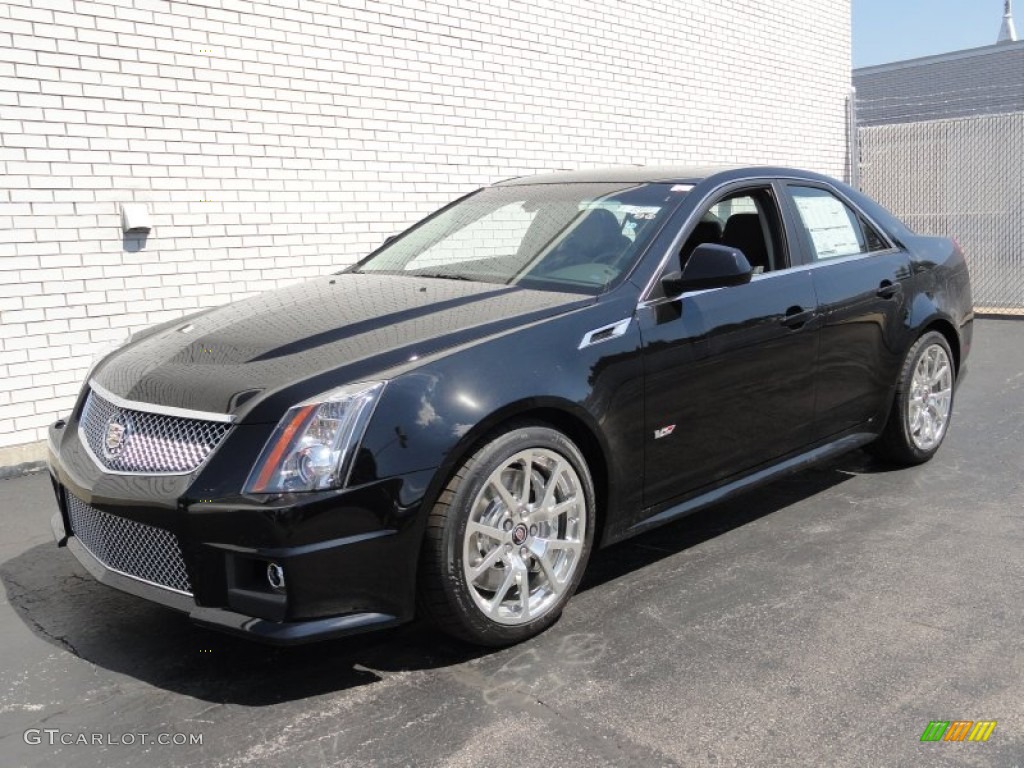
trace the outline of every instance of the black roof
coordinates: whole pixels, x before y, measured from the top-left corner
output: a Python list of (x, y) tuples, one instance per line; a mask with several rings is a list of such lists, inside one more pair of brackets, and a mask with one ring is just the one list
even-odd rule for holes
[(615, 166), (575, 171), (559, 171), (519, 177), (497, 182), (495, 186), (597, 182), (620, 183), (686, 183), (695, 184), (713, 176), (727, 173), (738, 178), (745, 176), (794, 176), (804, 178), (815, 178), (817, 174), (789, 169), (772, 167), (715, 165), (711, 166)]

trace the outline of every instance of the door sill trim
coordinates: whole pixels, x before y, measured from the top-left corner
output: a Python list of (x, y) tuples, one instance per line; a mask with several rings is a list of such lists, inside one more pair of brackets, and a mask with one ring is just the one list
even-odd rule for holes
[(877, 438), (877, 434), (869, 432), (856, 432), (757, 471), (693, 497), (672, 505), (653, 515), (644, 519), (627, 529), (622, 538), (627, 538), (745, 492), (752, 488), (806, 468), (868, 444)]

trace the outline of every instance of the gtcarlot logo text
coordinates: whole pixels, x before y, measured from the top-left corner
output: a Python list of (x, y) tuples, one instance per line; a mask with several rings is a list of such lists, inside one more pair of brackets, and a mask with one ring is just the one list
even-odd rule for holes
[(56, 729), (38, 729), (34, 728), (25, 730), (23, 736), (24, 742), (29, 745), (86, 745), (103, 746), (136, 745), (161, 745), (170, 746), (203, 745), (203, 733), (124, 733), (118, 734), (107, 732), (73, 732)]

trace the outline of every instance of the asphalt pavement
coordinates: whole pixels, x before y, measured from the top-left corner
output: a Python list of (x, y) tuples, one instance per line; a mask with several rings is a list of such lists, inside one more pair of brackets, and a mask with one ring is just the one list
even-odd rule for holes
[[(860, 451), (596, 554), (581, 590), (556, 626), (535, 640), (498, 652), (475, 650), (415, 625), (380, 634), (289, 649), (270, 648), (195, 628), (179, 614), (99, 585), (51, 537), (52, 492), (45, 472), (0, 482), (0, 766), (156, 766), (541, 766), (1024, 766), (1024, 558), (1024, 320), (978, 322), (974, 349), (946, 444), (931, 464), (892, 472)], [(920, 742), (929, 721), (998, 721), (988, 742)], [(202, 744), (156, 744), (191, 737)]]

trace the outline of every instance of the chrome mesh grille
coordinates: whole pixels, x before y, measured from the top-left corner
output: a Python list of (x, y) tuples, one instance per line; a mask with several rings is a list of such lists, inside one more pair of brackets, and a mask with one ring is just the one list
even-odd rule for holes
[(80, 423), (80, 432), (94, 456), (105, 469), (118, 472), (159, 473), (185, 473), (197, 469), (221, 442), (230, 428), (230, 424), (121, 408), (91, 390), (87, 397)]
[(127, 576), (191, 595), (192, 590), (177, 537), (169, 531), (103, 512), (67, 493), (68, 509), (72, 533), (95, 558), (108, 567)]

